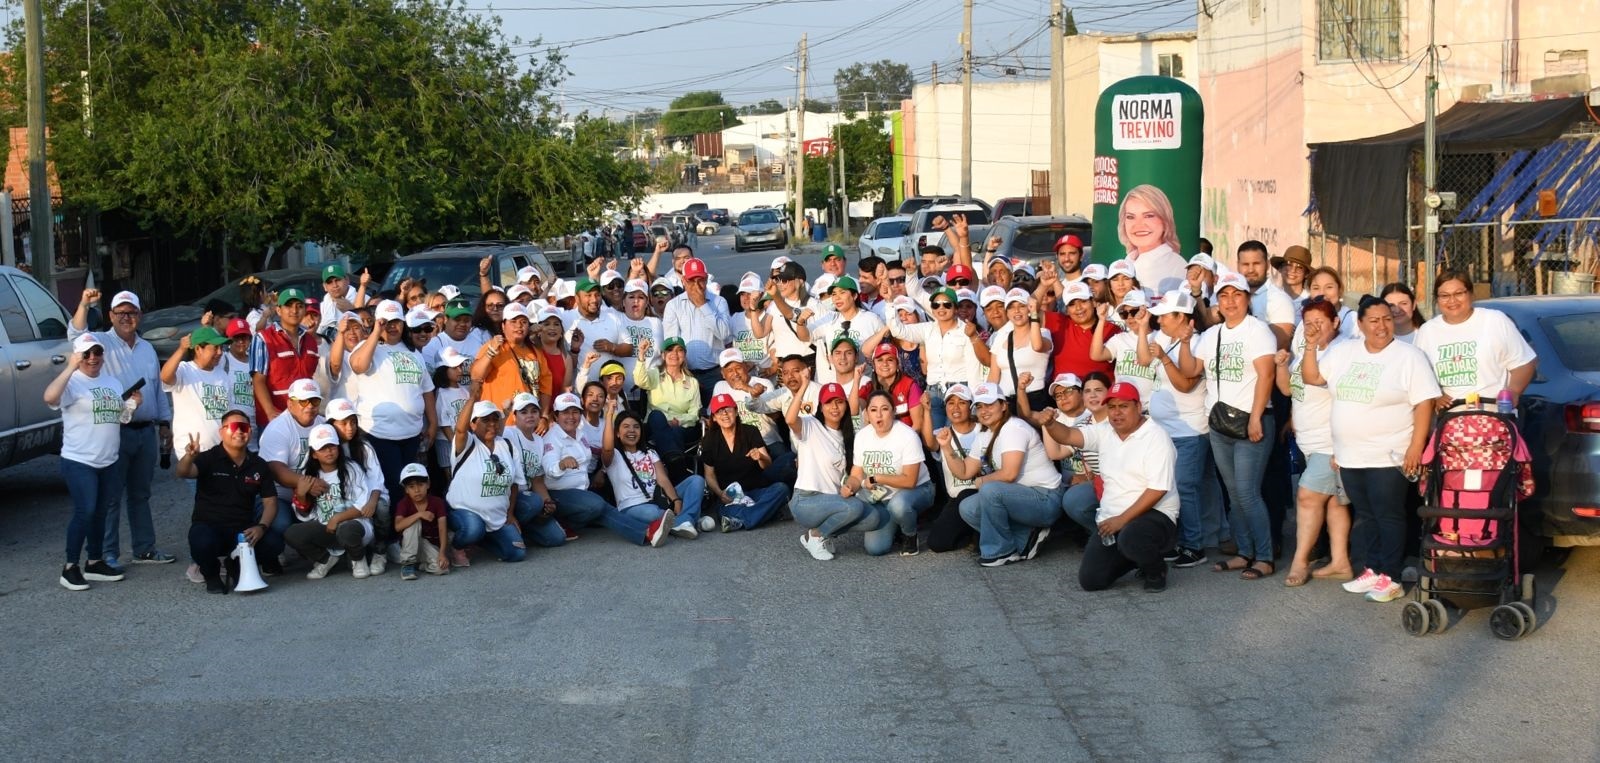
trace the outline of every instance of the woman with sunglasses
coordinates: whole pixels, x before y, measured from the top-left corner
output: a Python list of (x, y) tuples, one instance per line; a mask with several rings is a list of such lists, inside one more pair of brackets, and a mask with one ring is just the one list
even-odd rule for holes
[[(1348, 556), (1350, 520), (1348, 501), (1333, 463), (1333, 445), (1331, 426), (1332, 395), (1326, 387), (1304, 384), (1302, 373), (1305, 355), (1315, 353), (1319, 359), (1344, 338), (1335, 304), (1318, 296), (1307, 300), (1303, 307), (1301, 327), (1296, 331), (1302, 342), (1299, 356), (1282, 349), (1276, 355), (1276, 382), (1280, 392), (1293, 398), (1291, 414), (1296, 442), (1305, 455), (1306, 469), (1300, 476), (1296, 500), (1296, 549), (1284, 582), (1289, 587), (1304, 585), (1311, 577), (1349, 579), (1353, 574)], [(1311, 553), (1325, 524), (1329, 534), (1330, 565), (1310, 571)]]
[(1154, 363), (1155, 357), (1147, 351), (1154, 321), (1149, 312), (1149, 301), (1142, 290), (1132, 290), (1125, 295), (1118, 307), (1118, 315), (1122, 320), (1123, 331), (1106, 338), (1103, 332), (1095, 332), (1092, 336), (1089, 356), (1092, 360), (1112, 363), (1116, 381), (1133, 384), (1138, 390), (1141, 400), (1148, 402), (1156, 385), (1157, 369)]
[[(84, 333), (73, 340), (73, 351), (61, 372), (46, 388), (42, 399), (46, 406), (62, 413), (63, 435), (60, 464), (74, 508), (67, 530), (66, 561), (59, 578), (61, 586), (72, 591), (88, 590), (87, 580), (112, 582), (123, 580), (123, 574), (102, 559), (107, 504), (120, 499), (119, 481), (114, 472), (121, 445), (121, 428), (142, 400), (142, 391), (135, 391), (124, 400), (125, 388), (113, 375), (104, 371), (104, 347), (94, 333)], [(89, 564), (79, 567), (87, 544)]]
[(228, 581), (235, 587), (240, 579), (239, 560), (228, 556), (242, 534), (260, 558), (277, 558), (284, 548), (283, 536), (270, 528), (278, 512), (277, 497), (267, 463), (247, 448), (252, 430), (250, 415), (238, 410), (229, 410), (221, 416), (218, 444), (202, 451), (198, 434), (190, 434), (185, 440), (184, 452), (176, 467), (178, 478), (196, 480), (196, 490), (188, 540), (192, 559), (208, 593), (226, 594), (230, 588), (222, 581), (219, 557), (227, 557)]
[(1423, 351), (1433, 366), (1441, 391), (1436, 404), (1441, 411), (1474, 392), (1485, 402), (1496, 399), (1502, 390), (1509, 390), (1514, 405), (1534, 377), (1537, 361), (1535, 353), (1509, 318), (1501, 311), (1474, 307), (1473, 282), (1465, 272), (1447, 271), (1436, 277), (1435, 302), (1439, 313), (1415, 332), (1414, 345)]
[(816, 311), (821, 308), (808, 292), (804, 267), (790, 260), (777, 268), (765, 287), (765, 293), (769, 299), (750, 324), (753, 338), (766, 340), (772, 351), (773, 357), (780, 359), (794, 355), (810, 355), (814, 348), (798, 337), (793, 319), (786, 317), (774, 303), (778, 300), (784, 301), (791, 316), (801, 314), (808, 309)]
[(705, 491), (704, 478), (692, 474), (674, 486), (668, 475), (665, 462), (655, 450), (643, 447), (643, 423), (636, 412), (618, 409), (617, 399), (607, 400), (606, 420), (599, 457), (616, 500), (617, 509), (600, 515), (601, 524), (631, 542), (656, 547), (662, 545), (669, 534), (688, 539), (696, 538), (700, 507)]
[(990, 350), (978, 337), (979, 333), (977, 324), (957, 318), (957, 292), (949, 287), (939, 289), (930, 295), (928, 303), (933, 320), (927, 323), (905, 323), (898, 311), (892, 311), (888, 323), (888, 331), (895, 339), (917, 343), (923, 347), (927, 361), (927, 389), (932, 430), (948, 426), (944, 395), (951, 386), (976, 384), (983, 376), (983, 367), (990, 362)]
[(974, 391), (965, 384), (956, 384), (949, 387), (944, 394), (948, 426), (935, 431), (934, 458), (938, 459), (946, 500), (931, 525), (925, 542), (927, 549), (935, 553), (943, 553), (965, 547), (976, 532), (963, 518), (960, 507), (978, 495), (974, 480), (957, 477), (946, 461), (945, 448), (938, 440), (940, 430), (950, 434), (949, 445), (957, 458), (964, 459), (970, 454), (982, 429), (978, 422), (972, 400)]
[[(382, 467), (383, 485), (388, 495), (404, 495), (399, 473), (406, 464), (421, 461), (432, 446), (437, 430), (434, 385), (421, 354), (414, 348), (405, 314), (398, 303), (385, 300), (374, 309), (376, 331), (348, 359), (351, 372), (356, 376), (356, 403), (362, 428), (367, 434)], [(387, 528), (380, 524), (377, 543), (385, 549), (389, 540)]]
[(500, 436), (504, 420), (500, 408), (490, 401), (482, 399), (482, 385), (473, 382), (469, 392), (469, 403), (463, 407), (455, 423), (451, 453), (452, 480), (446, 495), (452, 564), (459, 567), (471, 566), (464, 550), (472, 546), (481, 546), (505, 562), (521, 562), (527, 554), (521, 525), (534, 521), (536, 510), (530, 503), (517, 501), (519, 489), (526, 489), (523, 471), (517, 467), (518, 461), (508, 440)]
[(1215, 543), (1222, 533), (1221, 495), (1214, 476), (1206, 402), (1206, 382), (1198, 373), (1198, 332), (1195, 318), (1199, 305), (1184, 286), (1167, 292), (1149, 312), (1160, 329), (1139, 346), (1139, 360), (1157, 372), (1147, 403), (1150, 417), (1171, 437), (1177, 455), (1175, 483), (1179, 498), (1178, 546), (1166, 560), (1181, 568), (1195, 567), (1208, 561), (1202, 549)]
[(307, 579), (322, 579), (344, 558), (349, 558), (353, 577), (365, 580), (371, 573), (365, 560), (366, 546), (373, 541), (372, 518), (380, 495), (379, 488), (368, 481), (364, 470), (351, 462), (341, 447), (337, 431), (330, 424), (319, 424), (310, 430), (307, 441), (308, 458), (300, 472), (302, 476), (291, 501), (298, 521), (285, 531), (285, 543), (314, 564)]

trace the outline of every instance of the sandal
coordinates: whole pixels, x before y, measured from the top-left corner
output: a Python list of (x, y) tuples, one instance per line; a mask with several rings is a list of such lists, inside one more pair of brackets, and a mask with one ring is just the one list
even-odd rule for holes
[[(1243, 556), (1235, 556), (1231, 558), (1215, 564), (1211, 568), (1213, 572), (1225, 572), (1245, 570), (1254, 564), (1254, 560)], [(1234, 561), (1239, 561), (1243, 564), (1233, 565)]]
[(1304, 568), (1298, 569), (1291, 568), (1285, 578), (1284, 583), (1285, 587), (1297, 587), (1305, 585), (1310, 578), (1310, 572)]
[(1350, 580), (1355, 578), (1352, 569), (1333, 569), (1330, 564), (1315, 569), (1311, 573), (1312, 578), (1321, 579)]
[[(1275, 565), (1267, 561), (1255, 562), (1241, 572), (1240, 577), (1243, 580), (1258, 580), (1275, 574)], [(1259, 565), (1265, 565), (1267, 569), (1263, 571)]]

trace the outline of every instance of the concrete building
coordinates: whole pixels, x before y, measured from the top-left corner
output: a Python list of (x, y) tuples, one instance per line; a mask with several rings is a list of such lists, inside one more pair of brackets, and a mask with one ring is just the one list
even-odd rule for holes
[[(1365, 290), (1386, 279), (1403, 276), (1396, 266), (1405, 242), (1323, 240), (1311, 213), (1309, 144), (1376, 136), (1423, 122), (1429, 0), (1244, 0), (1207, 4), (1198, 18), (1198, 87), (1206, 107), (1202, 232), (1230, 262), (1235, 247), (1246, 239), (1262, 240), (1274, 254), (1295, 243), (1309, 243), (1314, 257), (1346, 269), (1347, 291)], [(1512, 100), (1586, 91), (1600, 40), (1600, 26), (1582, 21), (1600, 13), (1600, 0), (1440, 0), (1433, 23), (1439, 52), (1438, 111), (1464, 100)]]

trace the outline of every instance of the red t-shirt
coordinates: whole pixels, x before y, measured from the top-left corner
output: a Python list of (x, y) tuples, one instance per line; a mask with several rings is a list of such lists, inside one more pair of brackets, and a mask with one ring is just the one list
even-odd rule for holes
[[(438, 520), (448, 516), (448, 508), (446, 502), (441, 498), (430, 495), (428, 499), (428, 509), (434, 516), (434, 520), (421, 520), (423, 537), (436, 546), (441, 546), (441, 541), (438, 530)], [(409, 497), (404, 496), (394, 510), (393, 517), (395, 521), (420, 513)]]
[[(1092, 360), (1089, 353), (1093, 337), (1093, 330), (1080, 327), (1063, 313), (1048, 312), (1043, 315), (1043, 324), (1051, 333), (1055, 349), (1053, 360), (1054, 374), (1072, 373), (1084, 380), (1090, 372), (1099, 371), (1114, 379), (1114, 362)], [(1110, 322), (1103, 322), (1103, 341), (1119, 333), (1120, 329)]]
[(567, 374), (565, 355), (559, 352), (552, 354), (545, 351), (541, 348), (540, 353), (543, 357), (545, 363), (550, 370), (554, 388), (550, 391), (551, 398), (565, 391), (565, 382)]
[[(921, 403), (922, 391), (916, 382), (902, 373), (896, 383), (890, 391), (894, 398), (896, 406), (895, 410), (898, 420), (908, 426), (912, 426), (912, 420), (908, 412)], [(863, 376), (857, 396), (864, 402), (873, 388), (873, 381), (869, 378)]]

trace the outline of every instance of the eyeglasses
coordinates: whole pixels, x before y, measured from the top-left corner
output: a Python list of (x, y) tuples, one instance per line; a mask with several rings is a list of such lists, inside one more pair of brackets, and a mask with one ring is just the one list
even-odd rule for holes
[(485, 302), (485, 309), (491, 311), (504, 309), (508, 302)]
[(130, 319), (135, 317), (139, 314), (138, 311), (126, 310), (121, 311), (112, 311), (111, 315), (116, 318), (123, 319)]
[(948, 282), (948, 285), (955, 287), (963, 287), (970, 286), (972, 282), (971, 280), (962, 278), (963, 279), (953, 279)]
[(233, 421), (225, 424), (221, 427), (221, 431), (225, 433), (248, 435), (252, 428), (249, 423), (240, 421)]
[(499, 458), (497, 454), (490, 454), (489, 459), (497, 475), (504, 475), (505, 471), (505, 465)]
[(1466, 298), (1470, 293), (1464, 290), (1463, 291), (1445, 292), (1440, 292), (1436, 293), (1436, 299), (1441, 300), (1452, 300)]
[(104, 355), (104, 348), (98, 345), (89, 348), (82, 353), (86, 357), (100, 357)]
[(954, 303), (946, 302), (934, 302), (930, 304), (931, 308), (936, 310), (943, 309), (951, 309), (955, 307)]
[(907, 281), (906, 277), (902, 276), (903, 277), (896, 278), (892, 277), (888, 278), (888, 283), (891, 285), (904, 285)]

